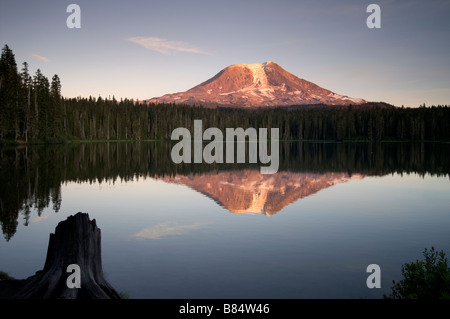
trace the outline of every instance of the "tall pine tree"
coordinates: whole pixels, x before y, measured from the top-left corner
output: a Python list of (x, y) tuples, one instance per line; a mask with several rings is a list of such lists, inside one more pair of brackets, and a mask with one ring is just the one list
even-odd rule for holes
[(11, 49), (6, 44), (2, 50), (0, 61), (0, 139), (5, 138), (18, 139), (20, 131), (19, 122), (19, 107), (18, 103), (19, 85), (19, 79), (17, 71), (17, 67), (14, 55)]

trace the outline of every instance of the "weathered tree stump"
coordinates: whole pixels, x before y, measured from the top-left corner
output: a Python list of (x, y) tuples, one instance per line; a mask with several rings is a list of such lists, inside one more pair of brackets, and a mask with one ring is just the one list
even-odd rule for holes
[[(101, 259), (101, 231), (96, 225), (95, 219), (90, 221), (88, 213), (78, 213), (57, 224), (54, 234), (50, 234), (47, 254), (45, 264), (43, 269), (27, 279), (9, 283), (5, 282), (5, 289), (10, 289), (11, 298), (21, 299), (38, 298), (51, 299), (55, 298), (70, 299), (120, 299), (120, 295), (115, 290), (104, 278)], [(66, 281), (72, 272), (67, 272), (67, 267), (73, 263), (80, 267), (80, 288), (70, 288)]]

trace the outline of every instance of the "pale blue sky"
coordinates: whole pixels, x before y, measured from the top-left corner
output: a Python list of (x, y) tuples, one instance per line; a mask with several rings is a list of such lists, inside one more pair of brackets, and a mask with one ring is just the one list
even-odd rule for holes
[[(450, 104), (450, 0), (415, 1), (373, 0), (244, 1), (133, 1), (74, 0), (66, 1), (0, 1), (0, 45), (8, 44), (15, 54), (20, 69), (23, 61), (28, 61), (32, 74), (38, 67), (50, 79), (55, 72), (61, 78), (63, 95), (67, 97), (91, 96), (143, 99), (186, 90), (208, 79), (228, 65), (239, 63), (262, 63), (270, 59), (297, 76), (313, 82), (337, 93), (368, 100), (415, 107), (421, 104)], [(367, 7), (371, 2), (381, 6), (381, 29), (369, 29), (366, 25)], [(70, 29), (66, 27), (67, 5), (75, 3), (81, 7), (81, 29)]]

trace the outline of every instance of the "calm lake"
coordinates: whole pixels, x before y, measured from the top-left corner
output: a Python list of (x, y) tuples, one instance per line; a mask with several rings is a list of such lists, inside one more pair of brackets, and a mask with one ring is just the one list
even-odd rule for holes
[[(392, 280), (400, 281), (402, 264), (421, 259), (424, 248), (433, 246), (450, 254), (450, 143), (327, 143), (295, 142), (280, 144), (280, 167), (277, 174), (260, 175), (260, 164), (208, 164), (174, 165), (170, 158), (171, 145), (161, 142), (135, 143), (89, 143), (0, 149), (0, 223), (2, 230), (0, 241), (0, 269), (15, 278), (26, 278), (44, 267), (49, 237), (59, 222), (78, 212), (88, 213), (91, 219), (95, 219), (102, 233), (102, 258), (105, 277), (117, 290), (135, 298), (380, 298), (391, 292)], [(377, 263), (381, 269), (381, 288), (368, 289), (366, 267)]]

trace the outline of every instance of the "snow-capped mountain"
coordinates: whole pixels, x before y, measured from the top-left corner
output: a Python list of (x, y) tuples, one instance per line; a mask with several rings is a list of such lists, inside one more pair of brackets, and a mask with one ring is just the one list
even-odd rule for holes
[(266, 106), (281, 106), (315, 104), (339, 105), (358, 104), (367, 103), (362, 99), (358, 99), (338, 94), (323, 88), (311, 82), (299, 78), (288, 72), (272, 61), (258, 64), (239, 64), (228, 66), (210, 79), (196, 86), (185, 92), (170, 94), (146, 100), (147, 103), (170, 103), (211, 106), (216, 105), (253, 107)]

